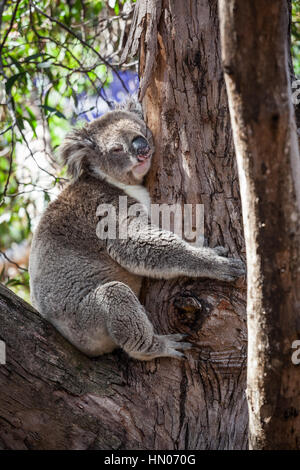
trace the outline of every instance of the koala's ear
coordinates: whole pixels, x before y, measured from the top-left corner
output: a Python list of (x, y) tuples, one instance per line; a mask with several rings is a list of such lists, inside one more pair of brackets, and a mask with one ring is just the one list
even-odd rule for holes
[(82, 173), (83, 165), (89, 154), (94, 150), (96, 145), (92, 139), (88, 131), (88, 126), (81, 129), (77, 129), (68, 134), (65, 138), (59, 150), (60, 156), (63, 164), (67, 165), (67, 169), (68, 173), (72, 178), (76, 180), (80, 175)]
[(142, 106), (140, 102), (138, 100), (137, 95), (131, 95), (133, 96), (128, 96), (124, 102), (119, 106), (116, 107), (116, 109), (120, 109), (126, 111), (133, 112), (131, 113), (137, 114), (138, 117), (143, 120), (144, 119)]

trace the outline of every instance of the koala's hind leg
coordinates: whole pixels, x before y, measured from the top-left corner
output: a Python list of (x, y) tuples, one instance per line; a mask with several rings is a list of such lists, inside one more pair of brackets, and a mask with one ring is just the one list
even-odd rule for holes
[(182, 350), (191, 349), (191, 344), (184, 342), (179, 342), (186, 336), (181, 334), (167, 335), (156, 335), (143, 307), (131, 289), (126, 285), (120, 282), (110, 282), (98, 287), (81, 301), (79, 308), (76, 312), (76, 327), (71, 327), (66, 331), (61, 324), (56, 326), (76, 347), (89, 356), (97, 356), (111, 351), (117, 347), (123, 348), (131, 357), (141, 360), (150, 360), (157, 357), (172, 357), (181, 358), (185, 356), (178, 349)]
[(144, 308), (130, 288), (125, 284), (118, 282), (112, 282), (101, 287), (103, 295), (105, 289), (105, 295), (106, 309), (108, 313), (106, 324), (107, 330), (110, 336), (118, 346), (123, 348), (131, 357), (141, 360), (150, 360), (159, 357), (174, 357), (181, 358), (185, 356), (177, 349), (184, 350), (192, 348), (189, 342), (179, 342), (186, 336), (181, 334), (165, 335), (158, 335), (154, 333), (152, 325), (148, 318)]

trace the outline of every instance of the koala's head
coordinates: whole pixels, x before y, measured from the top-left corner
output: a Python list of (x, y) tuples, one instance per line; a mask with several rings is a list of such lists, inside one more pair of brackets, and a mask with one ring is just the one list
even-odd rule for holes
[(129, 100), (123, 107), (109, 112), (80, 129), (75, 130), (68, 135), (61, 147), (61, 154), (63, 161), (68, 166), (68, 172), (75, 180), (83, 173), (89, 173), (99, 177), (109, 178), (127, 184), (139, 184), (150, 168), (151, 160), (154, 149), (152, 135), (144, 122), (141, 107), (137, 101)]

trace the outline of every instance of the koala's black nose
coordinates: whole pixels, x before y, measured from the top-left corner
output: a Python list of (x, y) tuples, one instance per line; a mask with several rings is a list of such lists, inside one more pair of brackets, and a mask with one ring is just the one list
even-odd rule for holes
[(144, 137), (140, 136), (134, 138), (131, 145), (132, 147), (133, 152), (138, 156), (142, 156), (146, 157), (150, 150), (150, 149), (149, 145), (147, 141)]

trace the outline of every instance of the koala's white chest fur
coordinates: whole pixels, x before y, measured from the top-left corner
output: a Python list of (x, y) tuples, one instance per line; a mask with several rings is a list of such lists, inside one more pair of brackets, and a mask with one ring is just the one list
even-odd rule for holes
[(123, 187), (120, 186), (124, 191), (127, 194), (131, 197), (135, 199), (140, 203), (144, 205), (147, 209), (148, 213), (150, 213), (150, 209), (151, 203), (150, 196), (148, 191), (144, 186), (138, 185), (123, 185)]
[(95, 168), (94, 170), (96, 174), (100, 175), (100, 176), (105, 178), (106, 181), (114, 186), (119, 188), (123, 190), (127, 195), (135, 199), (146, 207), (148, 213), (150, 213), (151, 203), (150, 196), (148, 190), (144, 186), (140, 185), (127, 185), (112, 178), (101, 171)]

